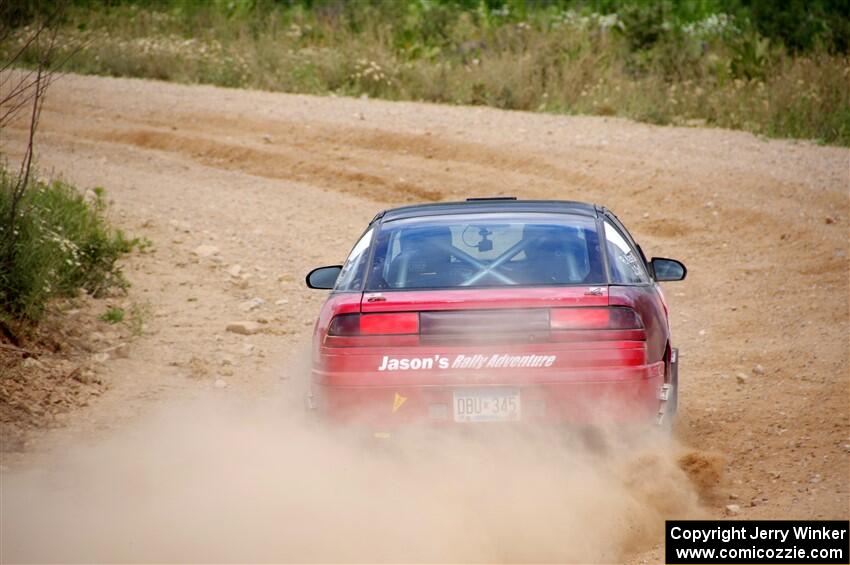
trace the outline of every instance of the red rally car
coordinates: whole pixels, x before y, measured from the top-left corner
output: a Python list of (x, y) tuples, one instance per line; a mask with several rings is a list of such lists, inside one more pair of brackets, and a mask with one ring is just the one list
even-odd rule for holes
[(327, 421), (363, 424), (379, 431), (415, 423), (446, 425), (495, 422), (563, 423), (638, 422), (671, 423), (677, 406), (677, 350), (672, 346), (666, 304), (658, 282), (682, 280), (687, 273), (682, 262), (658, 257), (649, 261), (616, 216), (598, 205), (563, 201), (522, 201), (510, 197), (400, 207), (382, 212), (373, 219), (342, 266), (320, 267), (306, 277), (308, 287), (332, 290), (319, 315), (314, 334), (310, 405)]

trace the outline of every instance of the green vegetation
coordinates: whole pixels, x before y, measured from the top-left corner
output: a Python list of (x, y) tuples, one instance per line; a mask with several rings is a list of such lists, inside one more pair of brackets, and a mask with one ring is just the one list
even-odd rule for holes
[[(15, 319), (38, 321), (48, 301), (57, 296), (74, 296), (81, 289), (95, 296), (102, 296), (112, 291), (126, 288), (127, 283), (117, 263), (120, 255), (130, 251), (135, 242), (126, 239), (121, 232), (111, 229), (106, 221), (103, 189), (95, 189), (88, 199), (71, 186), (58, 180), (50, 183), (31, 180), (18, 206), (17, 217), (11, 222), (10, 216), (14, 178), (5, 168), (0, 167), (0, 280), (0, 321)], [(124, 312), (106, 312), (110, 322)]]
[[(524, 2), (517, 0), (309, 0), (113, 1), (104, 3), (75, 0), (62, 17), (57, 57), (78, 49), (66, 68), (79, 72), (293, 92), (486, 105), (502, 108), (574, 114), (618, 115), (659, 124), (704, 124), (740, 129), (769, 136), (806, 138), (850, 146), (850, 11), (845, 0), (784, 1), (752, 0), (698, 0), (670, 2), (544, 0)], [(35, 13), (24, 8), (5, 19), (17, 22), (16, 32), (0, 48), (0, 58), (17, 49), (26, 36), (24, 23)]]
[(132, 336), (137, 337), (143, 335), (145, 328), (146, 321), (152, 316), (151, 307), (149, 303), (133, 303), (130, 309), (130, 317), (128, 323), (130, 330)]
[(100, 319), (106, 322), (111, 324), (115, 324), (119, 323), (123, 321), (125, 316), (125, 311), (121, 308), (113, 307), (109, 307), (106, 312), (100, 316)]

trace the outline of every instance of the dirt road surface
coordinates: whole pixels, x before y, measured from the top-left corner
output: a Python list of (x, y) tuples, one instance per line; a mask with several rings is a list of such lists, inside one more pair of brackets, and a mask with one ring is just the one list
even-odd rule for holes
[[(168, 472), (142, 463), (166, 453), (146, 451), (167, 443), (175, 457), (198, 438), (217, 446), (210, 434), (225, 434), (224, 450), (250, 467), (269, 463), (250, 454), (276, 445), (282, 458), (268, 468), (311, 470), (300, 450), (309, 442), (264, 428), (259, 443), (247, 422), (265, 422), (267, 407), (235, 419), (214, 409), (187, 415), (180, 402), (203, 395), (256, 398), (296, 397), (303, 386), (311, 327), (324, 293), (305, 289), (302, 276), (313, 266), (341, 263), (358, 234), (377, 211), (400, 204), (499, 195), (598, 202), (614, 210), (650, 255), (679, 258), (690, 268), (686, 282), (666, 285), (675, 342), (681, 351), (679, 450), (693, 451), (685, 466), (723, 468), (720, 484), (708, 491), (679, 492), (675, 476), (647, 491), (631, 487), (626, 494), (643, 506), (672, 495), (649, 519), (670, 514), (722, 516), (728, 503), (740, 506), (740, 518), (848, 518), (850, 455), (848, 384), (848, 236), (850, 157), (846, 149), (775, 140), (724, 130), (658, 127), (610, 118), (566, 117), (474, 108), (265, 93), (135, 80), (68, 76), (53, 85), (42, 117), (38, 160), (43, 176), (58, 175), (83, 188), (105, 186), (116, 225), (154, 242), (155, 252), (128, 260), (132, 300), (147, 307), (145, 334), (133, 343), (129, 358), (110, 360), (102, 371), (111, 391), (92, 406), (76, 412), (63, 427), (36, 436), (22, 453), (4, 456), (4, 497), (31, 509), (29, 518), (4, 507), (5, 539), (18, 535), (7, 557), (28, 558), (264, 559), (501, 559), (659, 560), (659, 525), (643, 537), (593, 538), (577, 553), (560, 553), (549, 546), (513, 548), (508, 520), (465, 541), (488, 551), (462, 551), (463, 542), (422, 553), (417, 544), (435, 543), (400, 530), (395, 534), (409, 545), (382, 545), (352, 529), (339, 554), (292, 543), (258, 554), (206, 553), (198, 548), (213, 544), (273, 493), (258, 487), (267, 483), (220, 474), (207, 491), (229, 490), (224, 532), (211, 523), (186, 529), (198, 544), (164, 544), (158, 554), (142, 532), (119, 547), (82, 550), (67, 539), (32, 543), (40, 519), (47, 537), (63, 529), (45, 515), (86, 522), (79, 504), (100, 512), (115, 500), (66, 497), (66, 512), (51, 506), (62, 498), (14, 497), (44, 480), (59, 489), (96, 488), (83, 479), (70, 485), (49, 479), (57, 468), (92, 470), (101, 485), (117, 478), (135, 461), (145, 470), (130, 487), (154, 498)], [(397, 521), (349, 493), (339, 493), (275, 526), (288, 531), (338, 515), (340, 505), (359, 506), (369, 517), (352, 512), (348, 518), (392, 525)], [(530, 515), (540, 508), (553, 520), (579, 521), (578, 510), (592, 515), (599, 499), (572, 508), (569, 488), (555, 507), (541, 494), (536, 507), (515, 506)], [(229, 321), (262, 320), (263, 332), (247, 337), (224, 331)], [(24, 132), (15, 126), (1, 135), (4, 151), (20, 152)], [(156, 521), (173, 510), (165, 500), (159, 510), (125, 509)], [(176, 500), (194, 483), (190, 472), (166, 492)], [(639, 461), (626, 481), (640, 481), (652, 464)], [(294, 539), (328, 540), (305, 527)], [(396, 509), (418, 498), (412, 489), (392, 505)], [(313, 457), (318, 464), (333, 468), (339, 461)], [(187, 458), (181, 468), (201, 472)], [(157, 413), (157, 424), (138, 426)], [(672, 500), (697, 497), (680, 507)], [(356, 480), (347, 486), (369, 490)]]

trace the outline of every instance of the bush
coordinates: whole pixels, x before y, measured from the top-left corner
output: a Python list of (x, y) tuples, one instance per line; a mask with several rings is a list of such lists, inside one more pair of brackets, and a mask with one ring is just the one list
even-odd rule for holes
[(63, 182), (31, 182), (19, 206), (18, 218), (10, 222), (12, 175), (0, 166), (0, 317), (38, 321), (48, 301), (56, 296), (73, 296), (81, 289), (95, 296), (126, 288), (127, 283), (117, 262), (122, 253), (128, 252), (133, 244), (119, 231), (111, 229), (106, 219), (102, 189), (96, 189), (90, 202), (73, 187)]

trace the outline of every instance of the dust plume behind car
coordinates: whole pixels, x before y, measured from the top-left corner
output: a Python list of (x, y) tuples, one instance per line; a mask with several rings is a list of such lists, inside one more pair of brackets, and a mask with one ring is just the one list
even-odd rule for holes
[[(342, 433), (329, 433), (310, 420), (299, 405), (301, 394), (290, 383), (273, 398), (262, 400), (227, 391), (171, 402), (133, 424), (98, 439), (70, 447), (40, 471), (3, 473), (2, 561), (300, 561), (433, 561), (613, 561), (656, 544), (665, 518), (702, 516), (698, 491), (676, 462), (683, 450), (659, 433), (622, 436), (600, 431), (593, 442), (581, 434), (502, 432), (473, 436), (424, 431), (385, 441)], [(304, 368), (293, 365), (283, 370), (298, 373)]]

